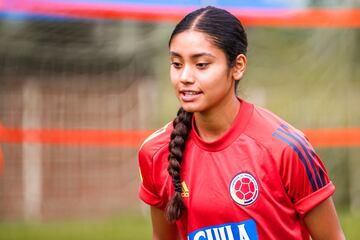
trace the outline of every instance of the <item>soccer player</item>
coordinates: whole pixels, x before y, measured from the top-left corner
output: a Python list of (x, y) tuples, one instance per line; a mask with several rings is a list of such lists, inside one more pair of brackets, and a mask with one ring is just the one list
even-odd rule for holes
[(243, 27), (238, 19), (225, 10), (212, 7), (207, 7), (193, 11), (178, 23), (170, 38), (169, 45), (171, 66), (170, 71), (170, 78), (181, 107), (175, 120), (157, 131), (144, 142), (139, 152), (139, 163), (142, 179), (139, 195), (144, 202), (150, 205), (153, 230), (153, 239), (169, 240), (180, 239), (200, 240), (305, 239), (344, 239), (331, 196), (336, 189), (329, 179), (323, 164), (306, 138), (301, 132), (267, 110), (256, 106), (236, 96), (236, 87), (244, 74), (246, 66), (247, 37)]

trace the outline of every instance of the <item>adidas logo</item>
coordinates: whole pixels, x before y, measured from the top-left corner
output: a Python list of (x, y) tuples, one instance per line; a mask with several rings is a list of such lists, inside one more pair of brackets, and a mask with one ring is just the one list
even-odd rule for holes
[(188, 198), (189, 196), (189, 190), (184, 180), (181, 184), (182, 190), (181, 196), (184, 198)]

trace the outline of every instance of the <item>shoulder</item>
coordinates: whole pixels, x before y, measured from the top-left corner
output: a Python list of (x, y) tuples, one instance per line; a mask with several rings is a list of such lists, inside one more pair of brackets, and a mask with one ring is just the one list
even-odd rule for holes
[(146, 203), (152, 206), (155, 206), (159, 208), (164, 209), (166, 205), (167, 193), (167, 188), (164, 186), (167, 186), (167, 178), (168, 174), (166, 170), (168, 165), (167, 157), (168, 155), (168, 147), (170, 140), (170, 135), (173, 129), (171, 121), (163, 127), (159, 129), (152, 134), (144, 141), (139, 150), (138, 157), (138, 161), (140, 173), (141, 185), (139, 193), (139, 197)]
[(170, 139), (170, 135), (173, 129), (172, 121), (166, 124), (166, 125), (152, 133), (149, 137), (146, 138), (140, 147), (139, 151), (139, 155), (145, 155), (149, 157), (153, 157), (160, 149), (162, 149), (169, 144)]
[(304, 144), (308, 144), (307, 140), (305, 136), (301, 131), (297, 129), (277, 115), (270, 111), (266, 109), (261, 107), (255, 106), (252, 116), (245, 133), (260, 145), (264, 147), (273, 154), (282, 154), (286, 149), (291, 148), (297, 147), (304, 142)]

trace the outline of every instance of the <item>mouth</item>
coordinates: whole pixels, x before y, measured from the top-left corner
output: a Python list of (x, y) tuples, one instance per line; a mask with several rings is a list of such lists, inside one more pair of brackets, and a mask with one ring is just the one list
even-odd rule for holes
[(198, 95), (202, 93), (201, 91), (184, 90), (179, 92), (181, 93), (180, 94), (184, 96), (193, 96)]
[(180, 97), (183, 102), (193, 102), (197, 100), (200, 96), (202, 93), (201, 91), (185, 90), (181, 90), (180, 93)]

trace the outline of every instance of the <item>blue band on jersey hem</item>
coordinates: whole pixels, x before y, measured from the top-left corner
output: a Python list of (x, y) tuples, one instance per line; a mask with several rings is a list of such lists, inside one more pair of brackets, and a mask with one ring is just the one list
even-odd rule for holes
[(236, 222), (228, 223), (212, 226), (208, 226), (204, 228), (198, 229), (188, 234), (188, 240), (213, 239), (232, 240), (237, 239), (241, 239), (258, 240), (258, 235), (256, 227), (256, 223), (253, 219), (249, 219), (242, 222)]

